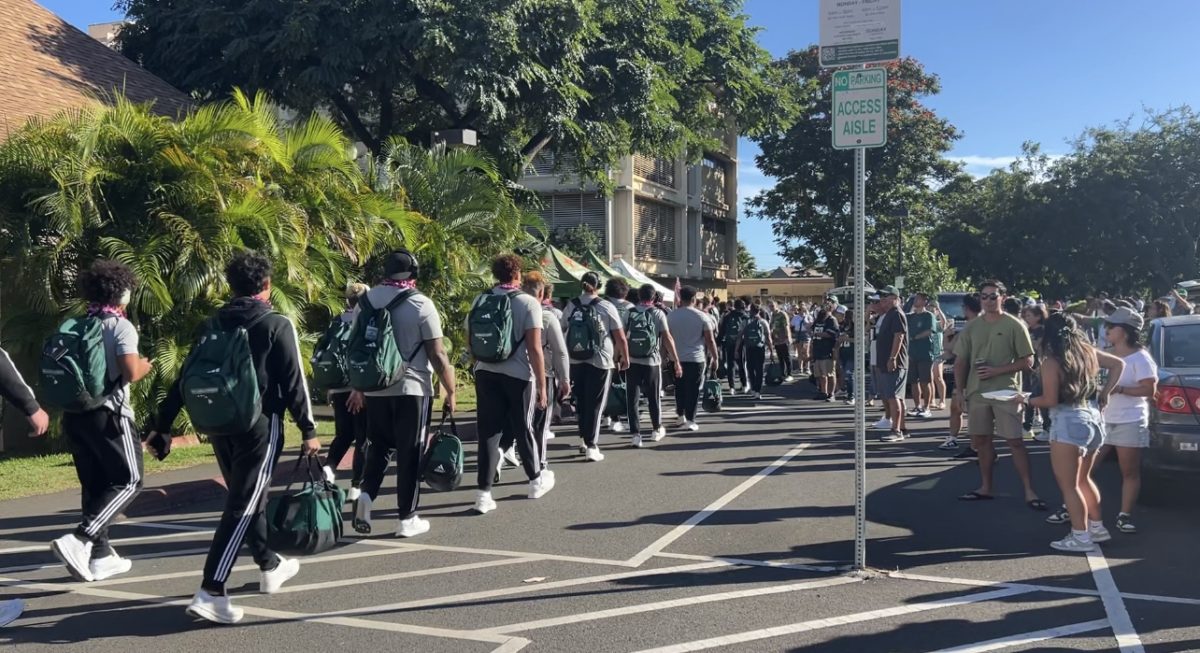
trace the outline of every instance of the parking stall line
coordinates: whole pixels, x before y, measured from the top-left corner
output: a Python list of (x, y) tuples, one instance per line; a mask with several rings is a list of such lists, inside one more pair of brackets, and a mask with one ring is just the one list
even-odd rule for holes
[(606, 566), (628, 567), (633, 568), (637, 566), (626, 561), (592, 558), (533, 552), (512, 551), (466, 547), (420, 544), (371, 539), (360, 539), (355, 541), (370, 545), (397, 548), (406, 548), (417, 550), (436, 551), (516, 558), (529, 558), (541, 560), (570, 562)]
[[(214, 531), (210, 529), (201, 529), (199, 530), (190, 530), (157, 535), (141, 536), (111, 540), (111, 544), (115, 546), (133, 544), (147, 543), (166, 540), (196, 537), (203, 535), (211, 535)], [(49, 551), (49, 539), (45, 544), (0, 549), (0, 555), (8, 555), (13, 554)]]
[(294, 593), (308, 591), (329, 589), (350, 586), (357, 586), (374, 583), (414, 578), (487, 568), (536, 562), (541, 561), (534, 558), (504, 558), (504, 559), (470, 563), (373, 576), (361, 576), (331, 581), (313, 583), (302, 585), (288, 585), (278, 590), (276, 594)]
[[(1101, 597), (1101, 592), (1097, 590), (1082, 589), (1034, 584), (996, 581), (989, 581), (899, 572), (887, 572), (886, 575), (891, 578), (927, 582), (996, 588), (1005, 587), (1024, 588), (1035, 591), (1097, 597)], [(1131, 600), (1200, 606), (1200, 599), (1138, 593), (1127, 593), (1121, 592), (1120, 597), (1126, 600)]]
[(698, 512), (628, 560), (629, 565), (639, 566), (685, 535), (693, 528), (749, 490), (762, 480), (785, 465), (811, 445), (809, 443), (803, 443), (794, 447), (774, 462), (737, 486)]
[(832, 578), (759, 588), (638, 604), (603, 610), (540, 620), (505, 625), (478, 631), (499, 634), (512, 634), (533, 630), (656, 611), (676, 609), (684, 607), (738, 599), (773, 595), (863, 582), (864, 579), (849, 577)]
[(1027, 645), (1062, 637), (1066, 637), (1108, 628), (1109, 624), (1107, 618), (1092, 621), (1079, 623), (1000, 638), (973, 644), (938, 650), (932, 653), (986, 653), (1008, 648)]
[(877, 610), (835, 617), (806, 621), (783, 626), (762, 629), (642, 650), (637, 653), (682, 653), (732, 645), (852, 624), (941, 609), (1006, 598), (1028, 593), (1028, 589), (1006, 588), (993, 591)]
[[(176, 550), (164, 553), (140, 554), (128, 555), (123, 557), (130, 560), (149, 560), (173, 558), (206, 553), (209, 547)], [(40, 563), (0, 568), (0, 574), (4, 574), (43, 570), (63, 567), (62, 563)], [(98, 584), (108, 584), (114, 581), (97, 581), (89, 584), (94, 586)], [(47, 546), (39, 550), (48, 550)]]
[(661, 552), (653, 556), (660, 558), (705, 561), (713, 561), (724, 562), (732, 565), (784, 569), (822, 573), (836, 573), (847, 571), (852, 567), (845, 565), (836, 566), (830, 565), (814, 565), (798, 563), (789, 563), (719, 556), (707, 556), (667, 552)]
[(1144, 648), (1139, 636), (1134, 627), (1118, 588), (1113, 578), (1106, 559), (1100, 549), (1097, 548), (1087, 554), (1087, 558), (1091, 571), (1114, 635), (1121, 653), (1144, 653)]

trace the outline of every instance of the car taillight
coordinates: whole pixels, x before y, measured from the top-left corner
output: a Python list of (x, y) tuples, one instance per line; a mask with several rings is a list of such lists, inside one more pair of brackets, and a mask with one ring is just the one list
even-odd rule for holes
[(1182, 414), (1200, 413), (1200, 389), (1177, 386), (1167, 385), (1160, 386), (1156, 398), (1156, 405), (1158, 410), (1165, 413)]

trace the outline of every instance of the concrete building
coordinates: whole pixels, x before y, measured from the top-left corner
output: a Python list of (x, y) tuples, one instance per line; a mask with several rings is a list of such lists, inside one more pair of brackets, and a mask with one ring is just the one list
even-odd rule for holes
[(542, 217), (551, 232), (584, 224), (596, 233), (602, 243), (599, 255), (610, 261), (621, 257), (669, 288), (677, 276), (684, 282), (725, 297), (727, 283), (736, 278), (737, 227), (737, 186), (738, 170), (736, 133), (729, 132), (720, 151), (706, 152), (701, 162), (691, 166), (683, 159), (670, 160), (638, 155), (625, 156), (611, 174), (615, 190), (608, 197), (593, 184), (582, 184), (566, 164), (556, 169), (552, 152), (540, 153), (526, 171), (522, 184), (541, 195), (544, 205)]

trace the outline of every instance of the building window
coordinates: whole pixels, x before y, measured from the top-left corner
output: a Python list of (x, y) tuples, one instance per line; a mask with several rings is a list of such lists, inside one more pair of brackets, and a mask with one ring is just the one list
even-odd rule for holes
[(665, 261), (676, 261), (678, 257), (676, 227), (676, 209), (671, 206), (636, 196), (634, 205), (635, 257), (641, 260), (651, 259)]
[(706, 218), (703, 221), (702, 239), (703, 253), (702, 263), (706, 267), (720, 267), (728, 264), (727, 257), (728, 221)]
[(702, 159), (701, 175), (702, 193), (701, 199), (703, 212), (709, 216), (720, 218), (729, 218), (729, 205), (726, 190), (726, 164), (712, 157), (707, 156)]
[(585, 225), (599, 236), (602, 252), (597, 253), (603, 255), (607, 248), (606, 236), (607, 232), (607, 200), (602, 194), (586, 193), (544, 194), (540, 196), (542, 207), (540, 214), (550, 234), (559, 230), (570, 229), (578, 225)]
[(671, 160), (640, 155), (634, 155), (633, 160), (634, 171), (635, 175), (653, 183), (672, 188), (676, 188), (675, 163)]
[(687, 233), (687, 264), (692, 265), (697, 263), (701, 254), (700, 235), (701, 230), (700, 223), (700, 217), (697, 211), (689, 211), (687, 219), (688, 220)]
[(524, 169), (524, 176), (543, 176), (556, 175), (567, 176), (575, 174), (578, 168), (573, 157), (566, 155), (559, 155), (549, 149), (542, 149)]

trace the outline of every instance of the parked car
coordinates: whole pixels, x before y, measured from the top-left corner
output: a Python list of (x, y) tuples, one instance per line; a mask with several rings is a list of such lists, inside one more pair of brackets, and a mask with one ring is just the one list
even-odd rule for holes
[(1179, 489), (1183, 482), (1193, 487), (1200, 478), (1200, 316), (1190, 315), (1157, 319), (1150, 322), (1149, 351), (1159, 367), (1158, 394), (1151, 403), (1150, 430), (1150, 445), (1143, 455), (1141, 502), (1148, 504), (1159, 504), (1181, 496)]

